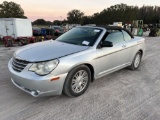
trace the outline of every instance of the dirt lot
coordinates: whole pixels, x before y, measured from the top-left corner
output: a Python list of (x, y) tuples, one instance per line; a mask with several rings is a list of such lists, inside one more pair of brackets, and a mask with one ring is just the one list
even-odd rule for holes
[(13, 53), (17, 48), (7, 48), (1, 47), (0, 50), (0, 120), (25, 120), (29, 119), (46, 120), (83, 120), (99, 120), (103, 119), (110, 120), (160, 120), (160, 57), (160, 37), (154, 38), (150, 38), (146, 37), (147, 49), (146, 54), (142, 62), (140, 67), (138, 71), (133, 71), (126, 69), (121, 70), (101, 78), (90, 84), (89, 88), (85, 94), (77, 98), (69, 98), (64, 95), (60, 96), (51, 97), (35, 98), (20, 90), (13, 85), (10, 80), (9, 72), (7, 68), (7, 61), (11, 58)]

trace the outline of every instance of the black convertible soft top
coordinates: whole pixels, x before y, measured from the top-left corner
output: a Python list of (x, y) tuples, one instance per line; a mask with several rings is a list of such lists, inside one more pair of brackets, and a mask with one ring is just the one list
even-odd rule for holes
[(113, 26), (95, 26), (97, 27), (101, 27), (106, 29), (107, 30), (123, 30), (127, 32), (131, 37), (131, 38), (135, 38), (134, 37), (128, 30), (121, 27)]

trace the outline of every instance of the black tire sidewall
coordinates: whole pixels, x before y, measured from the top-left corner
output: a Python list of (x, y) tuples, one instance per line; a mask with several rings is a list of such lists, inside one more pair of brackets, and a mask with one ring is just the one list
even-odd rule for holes
[[(63, 90), (65, 94), (66, 94), (71, 97), (76, 97), (82, 95), (87, 89), (91, 80), (91, 74), (90, 70), (87, 66), (83, 65), (79, 65), (81, 66), (78, 66), (74, 68), (69, 72), (65, 81)], [(72, 90), (71, 85), (73, 77), (78, 71), (80, 71), (81, 70), (85, 70), (88, 74), (88, 81), (86, 86), (80, 93), (76, 93)]]

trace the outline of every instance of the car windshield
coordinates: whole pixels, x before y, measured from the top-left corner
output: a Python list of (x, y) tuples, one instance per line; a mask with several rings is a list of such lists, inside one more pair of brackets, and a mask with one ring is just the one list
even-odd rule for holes
[(77, 27), (75, 28), (74, 28), (70, 30), (56, 39), (58, 41), (67, 43), (72, 44), (83, 46), (93, 46), (95, 42), (101, 33), (103, 31), (100, 29), (95, 28), (81, 27)]

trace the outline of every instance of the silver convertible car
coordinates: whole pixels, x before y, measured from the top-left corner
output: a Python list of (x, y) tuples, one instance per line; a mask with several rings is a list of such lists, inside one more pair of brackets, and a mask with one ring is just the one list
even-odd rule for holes
[(135, 37), (131, 35), (128, 31), (122, 28), (118, 27), (104, 27), (95, 27), (84, 26), (80, 27), (76, 27), (67, 32), (55, 40), (46, 41), (25, 46), (16, 51), (11, 59), (8, 64), (8, 67), (11, 74), (11, 80), (13, 84), (22, 90), (30, 94), (35, 97), (41, 96), (60, 95), (62, 94), (62, 92), (71, 97), (75, 97), (79, 96), (84, 93), (87, 89), (90, 82), (92, 82), (96, 79), (118, 70), (123, 68), (128, 67), (133, 70), (138, 69), (142, 58), (145, 52), (145, 39), (140, 37)]

